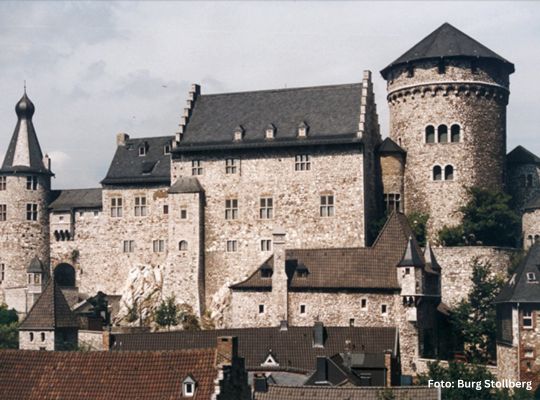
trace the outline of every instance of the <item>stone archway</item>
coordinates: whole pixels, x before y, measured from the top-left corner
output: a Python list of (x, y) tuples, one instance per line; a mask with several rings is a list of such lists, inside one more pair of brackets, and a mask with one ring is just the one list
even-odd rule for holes
[(67, 263), (59, 263), (54, 270), (54, 278), (57, 284), (62, 287), (75, 287), (76, 279), (75, 280), (76, 275), (75, 270), (73, 266)]

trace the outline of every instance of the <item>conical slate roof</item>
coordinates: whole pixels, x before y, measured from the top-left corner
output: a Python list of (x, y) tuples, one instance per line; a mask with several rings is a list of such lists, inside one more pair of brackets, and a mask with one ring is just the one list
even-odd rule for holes
[(75, 315), (71, 310), (60, 288), (56, 283), (52, 277), (47, 284), (43, 292), (31, 309), (25, 319), (21, 324), (19, 330), (52, 330), (58, 328), (78, 328), (79, 324)]
[(398, 264), (398, 266), (406, 266), (423, 267), (425, 264), (422, 257), (420, 250), (415, 240), (413, 240), (412, 236), (409, 236), (406, 249), (401, 260)]
[(379, 154), (392, 154), (390, 153), (406, 154), (406, 151), (392, 140), (388, 137), (383, 140), (378, 149)]
[(507, 163), (512, 164), (540, 164), (540, 158), (519, 144), (517, 147), (513, 149), (510, 153), (507, 154)]
[(441, 269), (441, 268), (436, 259), (430, 244), (428, 243), (427, 243), (424, 254), (425, 263), (426, 271), (438, 273)]
[(43, 162), (43, 156), (36, 134), (32, 121), (32, 117), (34, 113), (35, 107), (25, 92), (22, 98), (20, 99), (15, 108), (18, 119), (14, 132), (8, 147), (0, 173), (12, 173), (19, 172), (52, 175), (51, 171), (47, 169)]
[(506, 68), (509, 74), (514, 72), (514, 65), (485, 46), (448, 23), (446, 22), (381, 71), (381, 75), (386, 79), (388, 72), (394, 67), (416, 61), (431, 59), (448, 58), (481, 58), (494, 60), (503, 64)]
[(44, 271), (43, 264), (39, 259), (38, 257), (34, 257), (31, 261), (27, 269), (27, 272), (30, 273), (43, 273)]

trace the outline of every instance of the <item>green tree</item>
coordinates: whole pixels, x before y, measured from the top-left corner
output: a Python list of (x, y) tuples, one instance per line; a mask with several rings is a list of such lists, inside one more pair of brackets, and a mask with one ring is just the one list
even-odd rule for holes
[(495, 359), (496, 351), (496, 310), (494, 304), (495, 297), (498, 295), (504, 283), (503, 277), (494, 276), (489, 263), (480, 263), (476, 258), (473, 262), (472, 280), (473, 286), (466, 299), (462, 300), (456, 308), (452, 311), (451, 318), (451, 323), (455, 332), (463, 341), (465, 345), (465, 351), (469, 361), (484, 363)]
[(426, 241), (427, 223), (429, 219), (429, 215), (424, 213), (418, 212), (413, 212), (409, 214), (408, 213), (407, 218), (410, 226), (414, 235), (420, 246), (424, 247), (426, 245)]
[(176, 303), (175, 296), (169, 296), (168, 298), (161, 302), (156, 311), (155, 316), (155, 320), (158, 325), (162, 327), (167, 327), (168, 331), (171, 326), (176, 326), (179, 322), (179, 309)]
[(12, 309), (8, 309), (5, 304), (0, 304), (0, 349), (14, 349), (18, 348), (18, 316), (16, 310)]
[(510, 196), (502, 192), (473, 187), (467, 190), (469, 199), (466, 205), (459, 209), (463, 216), (462, 224), (455, 227), (444, 227), (439, 233), (439, 238), (440, 242), (447, 245), (480, 244), (491, 246), (507, 246), (512, 247), (516, 246), (517, 242), (516, 238), (520, 238), (520, 219), (516, 212), (513, 211), (510, 205), (511, 200)]

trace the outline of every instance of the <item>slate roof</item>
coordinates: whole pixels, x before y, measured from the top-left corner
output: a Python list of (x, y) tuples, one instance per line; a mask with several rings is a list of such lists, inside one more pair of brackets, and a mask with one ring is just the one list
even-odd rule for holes
[(507, 163), (512, 164), (533, 164), (540, 165), (540, 158), (519, 144), (518, 146), (508, 153), (506, 159), (507, 159)]
[(195, 399), (210, 399), (214, 389), (214, 381), (217, 377), (217, 371), (214, 367), (215, 349), (200, 349), (169, 352), (133, 352), (129, 353), (107, 352), (56, 352), (40, 351), (0, 350), (0, 383), (0, 398), (7, 400), (77, 399), (82, 400), (145, 400), (182, 399), (182, 382), (189, 374), (197, 383)]
[(529, 200), (523, 207), (523, 211), (527, 211), (539, 209), (540, 207), (540, 194), (537, 194)]
[[(372, 247), (362, 248), (300, 249), (286, 250), (286, 269), (289, 280), (289, 290), (317, 289), (322, 290), (346, 289), (350, 290), (361, 289), (399, 290), (397, 278), (396, 267), (401, 260), (407, 247), (408, 239), (413, 234), (404, 215), (395, 211), (389, 218)], [(253, 289), (271, 290), (272, 278), (262, 277), (261, 269), (273, 269), (273, 255), (266, 262), (244, 281), (230, 287), (234, 290)], [(413, 237), (412, 245), (423, 265), (424, 259), (417, 241)], [(307, 276), (303, 277), (297, 271), (303, 268), (308, 270)]]
[[(528, 251), (526, 256), (519, 265), (515, 272), (496, 298), (494, 303), (540, 303), (540, 244), (537, 243), (532, 245)], [(535, 280), (529, 281), (527, 275), (529, 273), (534, 274)]]
[(421, 254), (419, 246), (415, 246), (412, 236), (410, 236), (407, 242), (406, 248), (402, 258), (398, 264), (398, 266), (410, 266), (421, 267), (425, 266), (425, 262)]
[(26, 317), (20, 325), (18, 330), (53, 330), (57, 328), (78, 328), (79, 324), (75, 315), (71, 310), (60, 288), (52, 277), (48, 282), (43, 292), (32, 307)]
[[(163, 136), (161, 137), (152, 137), (127, 139), (124, 145), (118, 146), (106, 176), (100, 183), (107, 185), (144, 184), (170, 184), (170, 154), (164, 154), (164, 146), (172, 143), (174, 136)], [(146, 155), (139, 156), (139, 147), (146, 147)]]
[(90, 189), (73, 189), (57, 191), (56, 198), (48, 207), (54, 211), (65, 211), (83, 208), (102, 208), (102, 188), (92, 188)]
[(196, 177), (179, 177), (176, 181), (171, 187), (168, 192), (171, 193), (194, 193), (205, 192), (202, 186)]
[[(193, 151), (224, 149), (293, 146), (339, 143), (361, 143), (356, 135), (359, 130), (362, 83), (337, 85), (218, 94), (200, 95), (196, 98), (192, 111), (185, 128), (182, 140), (172, 152), (179, 153)], [(265, 139), (265, 131), (270, 123), (275, 127), (275, 138), (270, 140)], [(308, 127), (307, 137), (297, 138), (298, 128), (304, 122)], [(244, 130), (243, 140), (234, 142), (234, 132), (239, 126)]]
[(386, 79), (390, 70), (397, 66), (416, 61), (433, 59), (448, 58), (480, 58), (493, 60), (502, 64), (506, 69), (509, 74), (514, 72), (514, 65), (479, 42), (464, 33), (448, 23), (445, 23), (438, 28), (423, 39), (381, 71), (381, 75)]
[(268, 385), (268, 392), (255, 392), (253, 400), (297, 400), (314, 399), (337, 400), (377, 400), (382, 399), (384, 394), (391, 390), (394, 400), (440, 400), (439, 389), (419, 386), (385, 388), (379, 387), (339, 387), (317, 386), (286, 386)]
[(397, 144), (391, 139), (388, 137), (386, 137), (379, 146), (377, 151), (381, 154), (391, 154), (395, 153), (400, 154), (406, 154), (406, 151)]
[(37, 256), (33, 258), (28, 266), (27, 271), (27, 273), (43, 273), (45, 272), (43, 264), (39, 259)]
[(273, 357), (280, 363), (279, 367), (265, 367), (269, 369), (287, 370), (306, 373), (315, 370), (317, 356), (325, 356), (329, 357), (344, 351), (346, 340), (351, 340), (351, 351), (371, 353), (380, 353), (389, 350), (396, 352), (397, 348), (397, 329), (389, 327), (325, 327), (325, 338), (324, 347), (313, 347), (313, 327), (289, 327), (284, 331), (277, 327), (270, 328), (255, 328), (191, 331), (179, 331), (151, 333), (113, 334), (114, 343), (111, 350), (115, 351), (138, 350), (172, 350), (192, 348), (204, 348), (214, 344), (218, 336), (234, 336), (238, 338), (238, 354), (245, 359), (246, 368), (250, 370), (261, 370), (266, 369), (260, 366), (266, 360), (270, 349)]
[(35, 108), (28, 96), (24, 93), (23, 97), (20, 99), (15, 108), (18, 119), (16, 126), (7, 150), (5, 156), (0, 172), (9, 174), (16, 173), (28, 173), (50, 175), (54, 175), (46, 167), (43, 162), (43, 156), (32, 121)]

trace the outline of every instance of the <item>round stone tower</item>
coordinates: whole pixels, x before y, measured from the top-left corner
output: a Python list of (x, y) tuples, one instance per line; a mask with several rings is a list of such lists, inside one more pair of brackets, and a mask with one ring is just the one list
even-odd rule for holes
[(380, 72), (387, 83), (387, 98), (390, 110), (390, 137), (406, 151), (406, 160), (404, 182), (404, 212), (409, 213), (416, 211), (429, 214), (428, 232), (432, 239), (443, 226), (454, 226), (462, 220), (458, 209), (467, 202), (466, 188), (476, 186), (502, 190), (505, 178), (506, 132), (506, 110), (509, 94), (509, 75), (514, 72), (514, 65), (449, 24), (445, 23)]
[(27, 270), (34, 259), (44, 265), (44, 279), (49, 271), (49, 261), (50, 257), (48, 203), (49, 205), (51, 179), (50, 162), (46, 155), (44, 159), (31, 119), (36, 108), (25, 93), (15, 107), (18, 120), (0, 171), (0, 269), (3, 265), (3, 279), (0, 285), (1, 299), (20, 312), (27, 312), (32, 305), (33, 296), (27, 294), (27, 288), (36, 282), (28, 282)]

